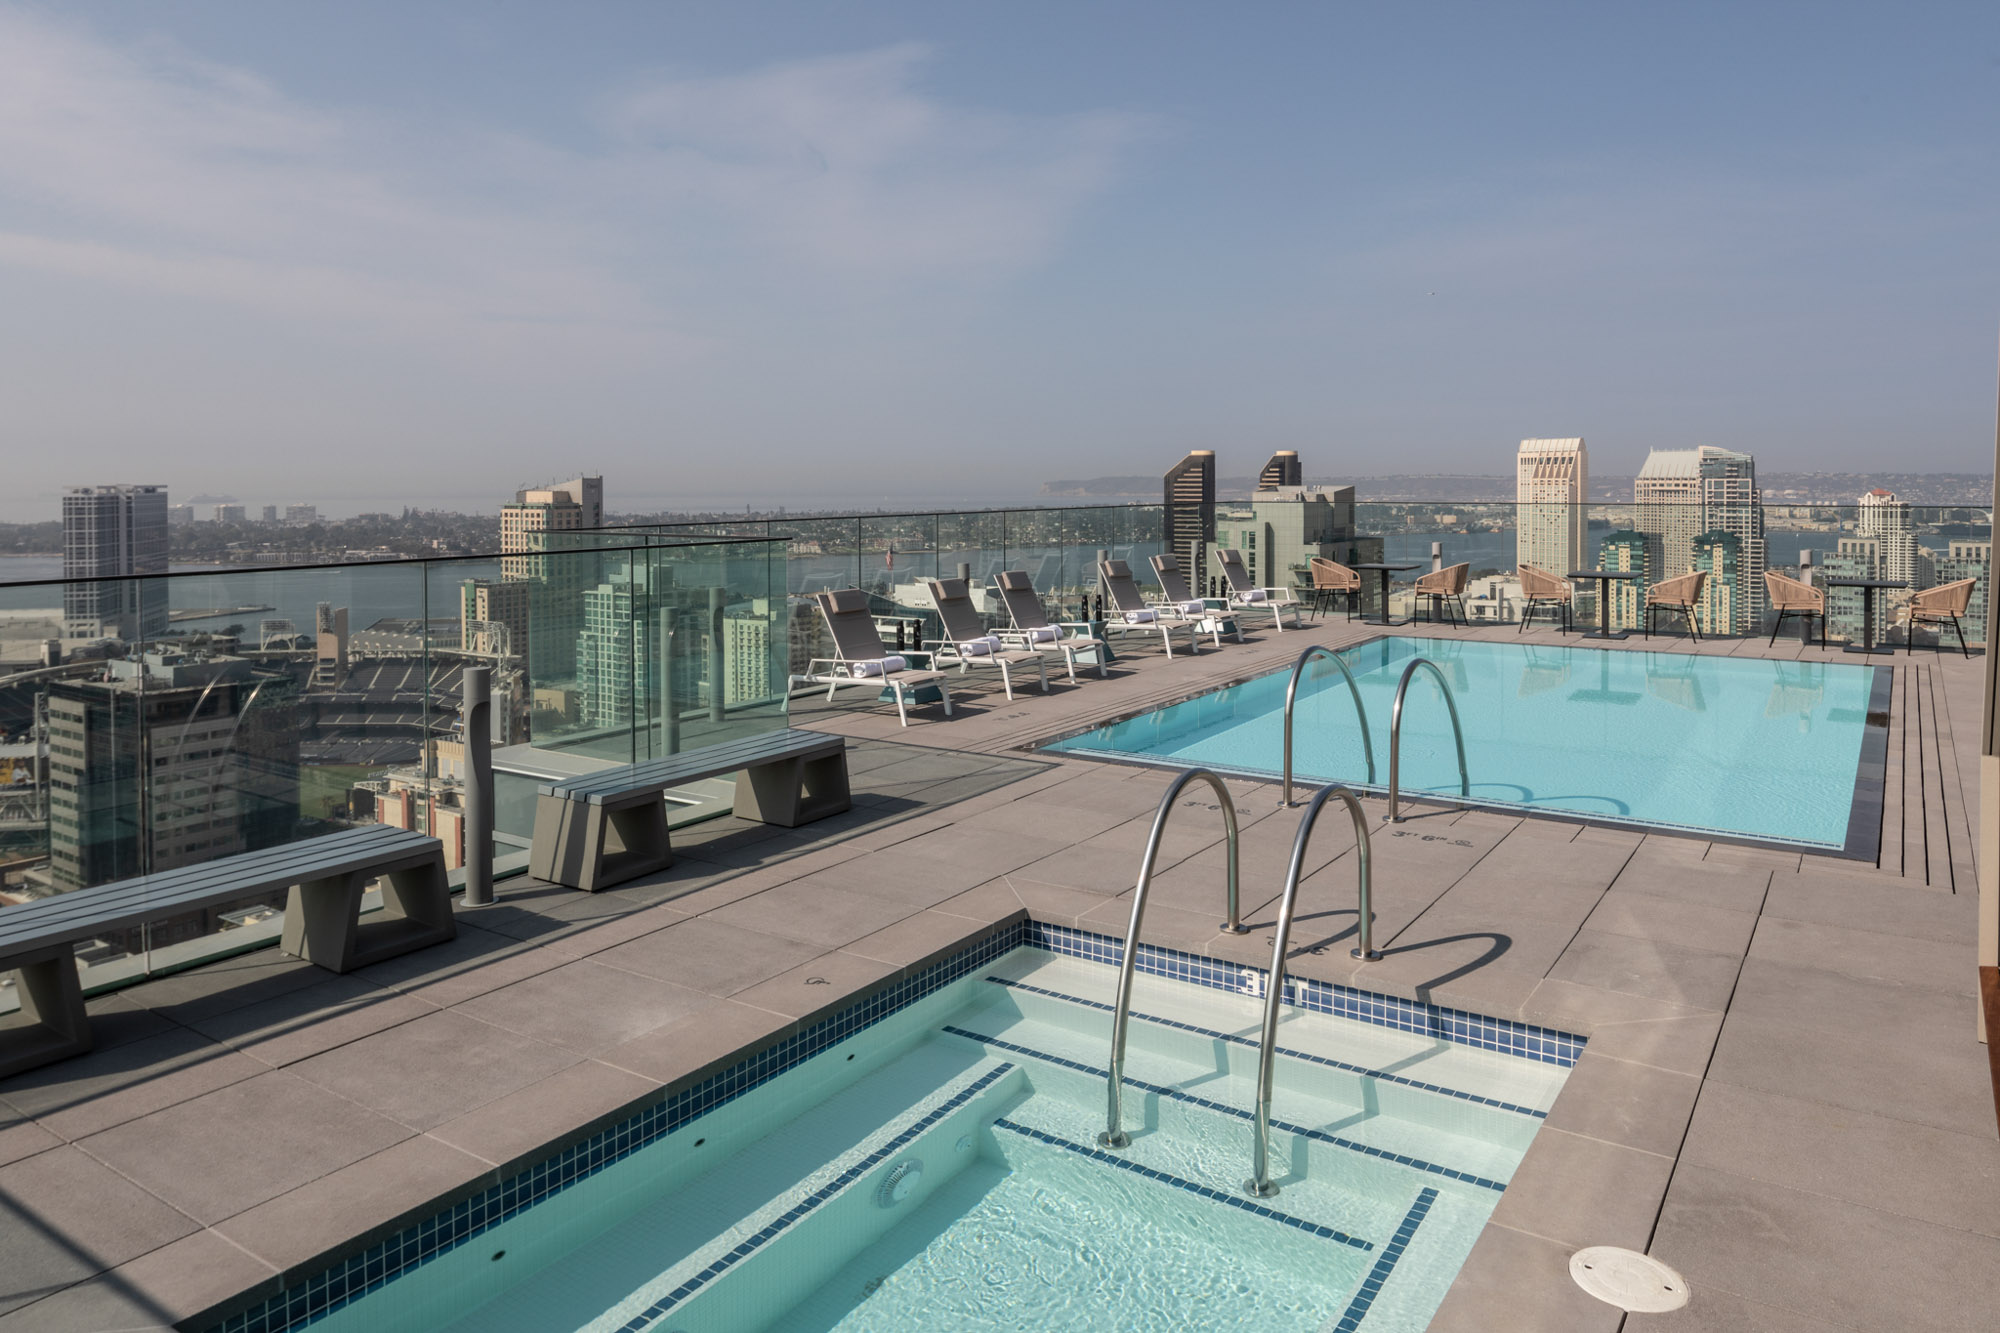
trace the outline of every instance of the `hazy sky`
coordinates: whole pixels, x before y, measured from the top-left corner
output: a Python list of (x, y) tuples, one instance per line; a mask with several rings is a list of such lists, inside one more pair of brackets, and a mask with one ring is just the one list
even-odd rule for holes
[(407, 502), (486, 507), (521, 483), (601, 469), (612, 509), (721, 498), (848, 504), (918, 497), (1018, 499), (1050, 477), (1160, 471), (1187, 447), (1216, 447), (1225, 474), (1297, 447), (1311, 474), (1507, 470), (1518, 438), (1584, 434), (1599, 472), (1633, 472), (1648, 447), (1713, 443), (1755, 452), (1767, 468), (1984, 470), (1991, 465), (2000, 302), (2000, 5), (1504, 4), (651, 3), (0, 3), (0, 518), (52, 517), (63, 485), (136, 480), (349, 511)]

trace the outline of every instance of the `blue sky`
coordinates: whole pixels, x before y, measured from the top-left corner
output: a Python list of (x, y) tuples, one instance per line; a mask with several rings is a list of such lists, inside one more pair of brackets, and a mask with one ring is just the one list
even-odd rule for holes
[(1273, 448), (1299, 448), (1311, 475), (1506, 470), (1519, 437), (1584, 434), (1600, 473), (1633, 472), (1648, 448), (1712, 443), (1755, 452), (1768, 469), (1986, 470), (1991, 464), (2000, 315), (2000, 5), (1830, 5), (522, 4), (0, 3), (0, 445), (9, 463), (4, 518), (52, 515), (62, 485), (134, 479), (258, 500), (317, 499), (335, 513), (408, 501), (485, 507), (515, 485), (597, 468), (615, 508), (766, 496), (792, 504), (1021, 499), (1049, 477), (1159, 471), (1188, 447), (1216, 447), (1224, 472), (1251, 471)]

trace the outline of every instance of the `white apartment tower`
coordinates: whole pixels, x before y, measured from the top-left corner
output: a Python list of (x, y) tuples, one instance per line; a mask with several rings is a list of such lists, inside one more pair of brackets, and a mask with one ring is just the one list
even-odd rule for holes
[(1876, 538), (1879, 564), (1877, 575), (1885, 580), (1907, 582), (1913, 587), (1923, 588), (1925, 582), (1920, 578), (1918, 551), (1910, 505), (1888, 490), (1877, 488), (1859, 497), (1857, 520), (1858, 536)]
[(1651, 450), (1635, 481), (1636, 529), (1647, 538), (1647, 582), (1659, 582), (1695, 568), (1697, 539), (1710, 532), (1725, 532), (1738, 539), (1738, 562), (1731, 576), (1737, 584), (1730, 599), (1730, 633), (1755, 633), (1763, 620), (1767, 599), (1763, 579), (1766, 562), (1764, 519), (1753, 456), (1713, 446), (1701, 446), (1690, 450)]
[(1517, 564), (1531, 564), (1560, 576), (1585, 567), (1587, 520), (1585, 505), (1588, 485), (1586, 448), (1583, 438), (1521, 440), (1517, 457)]

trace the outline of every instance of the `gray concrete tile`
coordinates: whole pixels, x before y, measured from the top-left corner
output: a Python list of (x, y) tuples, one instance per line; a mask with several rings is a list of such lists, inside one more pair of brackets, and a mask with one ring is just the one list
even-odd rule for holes
[[(1092, 843), (1082, 843), (1010, 873), (1009, 879), (1027, 879), (1112, 896), (1132, 888), (1137, 880), (1140, 855), (1127, 851), (1100, 847)], [(1163, 855), (1155, 867), (1156, 874), (1173, 864)]]
[(1006, 878), (1001, 877), (943, 901), (932, 910), (982, 921), (997, 921), (1024, 910), (1024, 906)]
[(1740, 957), (1747, 952), (1758, 919), (1755, 911), (1738, 911), (1613, 887), (1599, 902), (1584, 925), (1587, 929)]
[(77, 1330), (117, 1330), (121, 1333), (164, 1330), (214, 1308), (244, 1290), (276, 1279), (276, 1270), (211, 1230), (203, 1229), (145, 1253), (93, 1279), (74, 1285), (0, 1318), (0, 1333), (73, 1333)]
[(60, 1145), (64, 1140), (0, 1101), (0, 1167), (7, 1164)]
[[(1144, 942), (1171, 948), (1201, 953), (1217, 934), (1225, 913), (1217, 906), (1208, 911), (1189, 911), (1152, 901), (1149, 896), (1140, 936)], [(1077, 923), (1080, 928), (1116, 938), (1124, 938), (1129, 929), (1133, 895), (1129, 894), (1105, 900), (1097, 907), (1079, 917)]]
[(48, 1130), (72, 1141), (264, 1072), (267, 1066), (191, 1031), (177, 1029), (162, 1035), (87, 1054), (15, 1076), (0, 1083), (0, 1098), (18, 1113), (35, 1118)]
[(351, 1237), (365, 1244), (431, 1214), (443, 1198), (472, 1184), (496, 1179), (488, 1162), (430, 1136), (418, 1135), (313, 1179), (268, 1201), (213, 1224), (216, 1232), (297, 1282)]
[(1691, 1289), (1690, 1304), (1680, 1310), (1664, 1314), (1631, 1314), (1624, 1324), (1624, 1333), (1849, 1333), (1857, 1326), (1828, 1322), (1721, 1291)]
[(446, 1007), (564, 964), (568, 957), (477, 926), (479, 912), (459, 910), (457, 937), (452, 940), (372, 965), (354, 974), (371, 984), (409, 993), (436, 1007)]
[[(1104, 903), (1105, 895), (1068, 886), (1048, 883), (1024, 876), (1017, 872), (1006, 877), (1006, 881), (1032, 918), (1047, 922), (1074, 926), (1080, 915)], [(940, 905), (943, 910), (949, 910), (948, 905)]]
[(1548, 1127), (1671, 1158), (1678, 1154), (1702, 1083), (1699, 1077), (1612, 1058), (1588, 1046), (1560, 1091), (1546, 1122)]
[(1929, 1333), (1970, 1332), (1991, 1327), (1991, 1312), (2000, 1306), (2000, 1241), (1706, 1168), (1686, 1164), (1676, 1173), (1651, 1252), (1683, 1273), (1698, 1301), (1703, 1290), (1721, 1291), (1819, 1319), (1865, 1329), (1922, 1329)]
[(1612, 1245), (1644, 1251), (1675, 1163), (1672, 1158), (1545, 1126), (1536, 1135), (1491, 1218), (1494, 1223), (1577, 1248), (1592, 1245)]
[(282, 1066), (435, 1011), (437, 1006), (406, 994), (372, 985), (356, 976), (330, 976), (323, 982), (218, 1015), (192, 1020), (191, 1028), (270, 1067)]
[(870, 854), (813, 876), (808, 882), (899, 903), (913, 910), (929, 907), (994, 878), (1000, 873), (977, 859), (949, 860), (934, 854), (917, 854), (910, 843)]
[(597, 1061), (629, 1071), (674, 1089), (709, 1075), (723, 1063), (746, 1057), (788, 1035), (798, 1026), (793, 1018), (731, 999), (599, 1054)]
[(1619, 990), (1690, 1007), (1720, 1011), (1728, 1005), (1741, 960), (1735, 956), (1586, 928), (1581, 929), (1549, 973), (1550, 977), (1609, 990)]
[(286, 1071), (415, 1130), (425, 1130), (556, 1072), (582, 1058), (577, 1052), (536, 1041), (451, 1009), (370, 1036), (292, 1066)]
[(726, 996), (796, 966), (824, 952), (821, 948), (783, 937), (744, 929), (708, 918), (688, 918), (593, 956), (593, 963), (669, 982), (711, 995)]
[(1791, 966), (1828, 970), (1863, 979), (1936, 990), (1969, 997), (1978, 995), (1975, 946), (1971, 936), (1949, 943), (1771, 916), (1760, 919), (1750, 954), (1753, 959)]
[(1771, 871), (1722, 866), (1702, 861), (1676, 861), (1654, 856), (1646, 859), (1646, 851), (1659, 840), (1649, 840), (1620, 873), (1612, 887), (1614, 892), (1666, 899), (1690, 905), (1755, 915), (1761, 908), (1772, 876)]
[(1968, 940), (1976, 929), (1977, 896), (1913, 891), (1896, 880), (1883, 885), (1830, 875), (1774, 876), (1764, 915), (1950, 943)]
[[(926, 910), (845, 946), (841, 952), (910, 969), (920, 968), (944, 956), (957, 952), (974, 940), (989, 933), (993, 923), (972, 921), (964, 917)], [(1020, 914), (1018, 905), (1010, 915)]]
[(123, 991), (93, 997), (86, 1001), (94, 1049), (102, 1050), (178, 1029), (179, 1025), (165, 1016), (135, 1002)]
[(285, 1070), (273, 1070), (83, 1139), (79, 1147), (203, 1224), (211, 1224), (409, 1137), (410, 1130), (383, 1116), (370, 1114)]
[(280, 954), (275, 946), (207, 964), (202, 967), (145, 982), (120, 993), (128, 1000), (183, 1024), (268, 999), (322, 981), (331, 974), (313, 964)]
[(1683, 1164), (1706, 1167), (1790, 1188), (1829, 1196), (1953, 1228), (2000, 1237), (2000, 1143), (1989, 1133), (1983, 1137), (1941, 1130), (1901, 1118), (1889, 1118), (1742, 1087), (1717, 1079), (1704, 1085), (1682, 1157)]
[(660, 1082), (596, 1060), (587, 1060), (433, 1128), (428, 1135), (498, 1167), (517, 1165), (550, 1154), (553, 1146), (637, 1114), (660, 1087)]
[(1927, 987), (1904, 986), (1817, 967), (1802, 967), (1753, 956), (1745, 961), (1731, 1017), (1765, 1020), (1825, 1031), (1859, 1031), (1901, 1045), (1909, 1043), (1959, 1045), (1970, 1030), (1970, 1007), (1959, 997)]
[(198, 1230), (196, 1222), (76, 1147), (64, 1146), (0, 1167), (0, 1255), (0, 1312), (16, 1309)]
[(864, 894), (818, 882), (816, 876), (722, 906), (706, 914), (705, 918), (760, 933), (778, 935), (831, 950), (880, 930), (920, 909), (917, 905)]
[(901, 966), (845, 953), (830, 953), (808, 964), (739, 993), (732, 1002), (758, 1007), (797, 1020), (802, 1027), (836, 1009), (842, 1008), (902, 973)]
[(465, 1002), (453, 1011), (550, 1045), (589, 1055), (686, 1017), (716, 1002), (718, 998), (702, 991), (583, 959)]
[[(1724, 1018), (1721, 1013), (1698, 1012), (1645, 1019), (1604, 1021), (1591, 1026), (1588, 1037), (1591, 1050), (1609, 1057), (1699, 1077), (1709, 1068)], [(1540, 1019), (1562, 1027), (1571, 1026), (1551, 1016)]]
[(1034, 827), (1016, 829), (998, 825), (986, 827), (955, 824), (900, 843), (883, 853), (884, 857), (910, 858), (917, 862), (964, 868), (961, 873), (978, 875), (973, 884), (982, 883), (1060, 851), (1069, 844), (1067, 840), (1049, 837)]
[(1437, 905), (1427, 910), (1408, 927), (1386, 938), (1378, 932), (1377, 946), (1397, 968), (1425, 969), (1431, 984), (1477, 969), (1524, 972), (1538, 978), (1547, 974), (1570, 945), (1576, 931), (1574, 922), (1531, 916), (1501, 917), (1485, 909), (1462, 907), (1451, 894)]
[(1960, 1042), (1939, 1042), (1931, 1033), (1909, 1042), (1898, 1041), (1893, 1031), (1859, 1026), (1847, 1030), (1803, 1027), (1730, 1013), (1716, 1047), (1707, 1079), (1894, 1119), (1904, 1119), (1965, 1135), (1991, 1134), (1995, 1120), (1989, 1072), (1985, 1064), (1985, 1047), (1972, 1040), (1970, 1012), (1958, 1014)]
[(1427, 1333), (1540, 1333), (1559, 1329), (1566, 1333), (1616, 1333), (1624, 1313), (1585, 1294), (1568, 1275), (1568, 1259), (1575, 1248), (1488, 1222), (1429, 1325)]

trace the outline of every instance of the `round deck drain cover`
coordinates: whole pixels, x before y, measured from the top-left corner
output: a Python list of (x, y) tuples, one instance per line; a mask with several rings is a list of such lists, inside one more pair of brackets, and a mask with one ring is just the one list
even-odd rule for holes
[(1689, 1298), (1688, 1286), (1679, 1273), (1652, 1257), (1623, 1248), (1602, 1246), (1585, 1248), (1572, 1255), (1568, 1266), (1572, 1277), (1583, 1290), (1594, 1297), (1629, 1312), (1655, 1313), (1675, 1310), (1685, 1305)]

